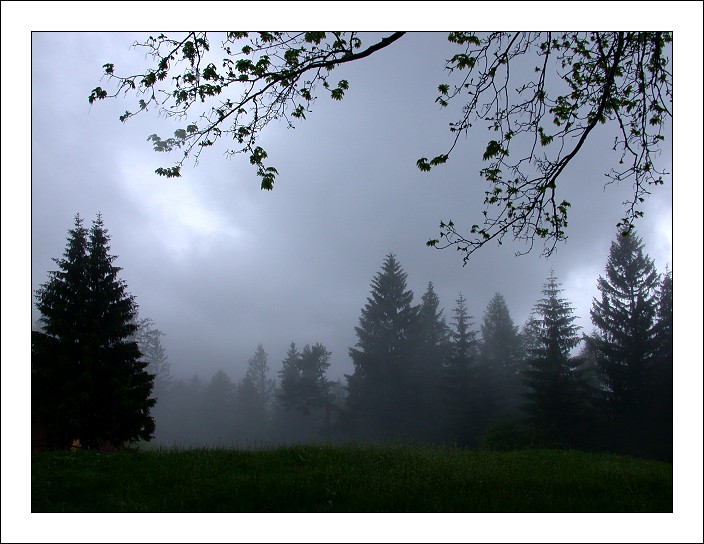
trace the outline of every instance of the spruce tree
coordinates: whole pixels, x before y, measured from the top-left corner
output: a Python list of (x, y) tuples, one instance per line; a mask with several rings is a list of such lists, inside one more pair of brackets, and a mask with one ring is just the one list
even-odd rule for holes
[(433, 283), (429, 282), (426, 291), (421, 298), (421, 303), (417, 308), (416, 326), (413, 335), (413, 353), (410, 371), (411, 388), (410, 392), (412, 396), (405, 410), (415, 437), (422, 440), (435, 441), (442, 439), (443, 429), (441, 422), (443, 418), (442, 406), (443, 392), (441, 387), (443, 368), (449, 353), (450, 331), (445, 320), (438, 296), (435, 292)]
[(306, 344), (301, 352), (300, 365), (299, 407), (304, 415), (311, 416), (313, 425), (317, 431), (329, 438), (331, 432), (332, 410), (331, 384), (326, 375), (331, 354), (322, 343), (317, 343), (312, 346)]
[(334, 396), (332, 392), (332, 383), (326, 376), (331, 354), (320, 342), (311, 346), (307, 344), (300, 353), (292, 341), (279, 373), (280, 386), (277, 392), (277, 410), (275, 415), (279, 428), (277, 434), (289, 439), (314, 439), (317, 433), (329, 438), (332, 431), (333, 419), (335, 415)]
[(448, 356), (443, 369), (442, 386), (446, 438), (455, 443), (466, 446), (472, 442), (473, 430), (473, 408), (472, 404), (474, 400), (472, 388), (477, 352), (476, 332), (472, 328), (472, 317), (468, 312), (465, 298), (460, 291), (453, 313), (451, 337)]
[(279, 373), (281, 381), (278, 397), (287, 410), (294, 410), (305, 416), (326, 407), (328, 400), (330, 385), (325, 376), (326, 371), (330, 364), (329, 360), (331, 355), (324, 345), (317, 343), (312, 346), (306, 344), (302, 352), (298, 352), (294, 342), (292, 342), (287, 353), (287, 357), (282, 363), (282, 368)]
[(618, 449), (631, 452), (645, 453), (646, 445), (650, 441), (649, 430), (652, 408), (649, 383), (653, 381), (652, 372), (656, 356), (655, 327), (658, 305), (658, 292), (659, 276), (651, 259), (644, 252), (643, 243), (637, 235), (619, 236), (611, 245), (604, 276), (598, 278), (597, 287), (601, 294), (600, 300), (593, 299), (591, 317), (596, 330), (587, 340), (594, 358), (605, 394), (606, 402), (604, 408), (607, 416), (613, 423), (613, 444)]
[(533, 319), (529, 321), (529, 332), (535, 335), (529, 352), (528, 365), (523, 372), (528, 390), (525, 394), (528, 400), (525, 408), (538, 435), (553, 445), (575, 445), (583, 433), (587, 408), (586, 385), (582, 376), (582, 360), (571, 357), (571, 350), (580, 343), (579, 331), (581, 327), (574, 324), (576, 318), (568, 300), (560, 297), (562, 290), (552, 270), (550, 275), (542, 290), (544, 297), (534, 306)]
[(520, 376), (521, 349), (521, 340), (503, 295), (496, 293), (492, 298), (486, 308), (481, 325), (481, 335), (474, 388), (477, 394), (475, 416), (476, 427), (478, 432), (492, 422), (518, 415), (522, 388)]
[(650, 391), (652, 420), (650, 439), (650, 451), (657, 457), (665, 460), (672, 461), (673, 449), (673, 303), (673, 284), (672, 271), (666, 270), (659, 287), (658, 293), (657, 316), (654, 328), (655, 354), (652, 364), (649, 386)]
[(361, 313), (359, 324), (355, 329), (358, 339), (355, 347), (348, 350), (354, 366), (353, 375), (347, 375), (348, 387), (347, 407), (358, 432), (362, 435), (376, 438), (395, 437), (409, 433), (408, 420), (405, 414), (406, 405), (410, 402), (410, 364), (412, 352), (410, 339), (415, 326), (417, 311), (412, 304), (413, 294), (406, 286), (407, 276), (393, 254), (388, 254), (381, 269), (372, 280), (371, 293)]
[(305, 344), (299, 360), (300, 376), (300, 385), (298, 391), (298, 404), (302, 412), (306, 415), (317, 410), (324, 409), (328, 406), (329, 383), (325, 375), (327, 369), (330, 365), (329, 361), (331, 354), (321, 343), (317, 343), (312, 346)]
[(246, 430), (248, 435), (258, 439), (263, 438), (267, 431), (275, 386), (274, 380), (268, 378), (269, 367), (267, 363), (268, 355), (260, 342), (253, 356), (249, 359), (246, 373), (239, 386), (237, 396), (239, 417), (241, 421), (241, 427)]
[(173, 381), (170, 366), (166, 352), (162, 344), (161, 339), (165, 334), (160, 330), (156, 328), (154, 321), (150, 318), (146, 318), (140, 319), (138, 318), (134, 320), (137, 327), (134, 337), (142, 354), (142, 359), (148, 363), (147, 370), (155, 376), (154, 385), (154, 395), (158, 402), (162, 395), (167, 393)]
[(32, 409), (35, 420), (46, 429), (52, 446), (66, 446), (69, 440), (78, 439), (83, 447), (94, 448), (107, 443), (115, 445), (139, 439), (150, 440), (153, 434), (154, 424), (150, 411), (155, 401), (151, 398), (154, 376), (147, 371), (136, 342), (130, 339), (136, 330), (134, 319), (137, 309), (135, 298), (126, 293), (126, 283), (117, 277), (121, 269), (112, 263), (117, 257), (109, 254), (109, 236), (99, 213), (90, 230), (84, 229), (81, 217), (76, 214), (63, 259), (54, 259), (60, 270), (49, 272), (49, 280), (36, 291), (37, 307), (41, 314), (42, 331), (33, 331), (32, 354)]
[(300, 363), (300, 354), (296, 346), (295, 342), (291, 342), (286, 357), (282, 362), (282, 367), (279, 373), (280, 385), (277, 394), (277, 398), (286, 411), (297, 410), (301, 376)]

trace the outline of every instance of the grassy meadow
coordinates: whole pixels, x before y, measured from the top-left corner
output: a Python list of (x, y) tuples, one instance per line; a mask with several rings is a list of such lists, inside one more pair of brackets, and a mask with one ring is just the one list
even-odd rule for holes
[(673, 512), (672, 464), (612, 455), (560, 450), (521, 450), (505, 452), (405, 445), (355, 445), (349, 444), (282, 447), (255, 451), (223, 449), (157, 450), (109, 453), (82, 451), (32, 453), (32, 512)]

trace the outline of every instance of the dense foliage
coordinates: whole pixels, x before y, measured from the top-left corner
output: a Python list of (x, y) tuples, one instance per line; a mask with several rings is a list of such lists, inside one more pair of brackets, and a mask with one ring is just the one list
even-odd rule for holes
[(126, 293), (126, 284), (117, 276), (121, 269), (113, 264), (116, 257), (109, 254), (109, 236), (99, 214), (89, 230), (84, 227), (80, 216), (76, 215), (73, 229), (69, 230), (68, 242), (62, 259), (54, 259), (60, 270), (49, 272), (49, 280), (36, 291), (37, 307), (41, 314), (41, 330), (32, 331), (32, 418), (34, 423), (42, 427), (50, 446), (66, 447), (76, 439), (85, 448), (96, 448), (101, 444), (117, 445), (138, 439), (150, 440), (154, 429), (154, 421), (149, 412), (156, 401), (151, 397), (155, 376), (147, 371), (148, 363), (142, 360), (138, 344), (132, 338), (138, 328), (134, 321), (137, 310), (134, 298)]

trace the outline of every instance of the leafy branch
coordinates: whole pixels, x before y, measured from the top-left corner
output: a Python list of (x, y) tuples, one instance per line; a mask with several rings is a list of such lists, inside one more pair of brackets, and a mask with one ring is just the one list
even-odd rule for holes
[[(448, 162), (462, 135), (466, 137), (475, 124), (485, 125), (491, 134), (481, 157), (486, 164), (478, 173), (489, 185), (485, 193), (482, 224), (473, 224), (468, 233), (450, 221), (441, 221), (439, 238), (429, 240), (426, 245), (441, 249), (453, 246), (463, 253), (464, 264), (476, 250), (495, 239), (500, 245), (507, 234), (526, 243), (529, 253), (537, 240), (544, 240), (543, 254), (549, 257), (567, 236), (569, 202), (557, 196), (558, 181), (568, 175), (568, 166), (600, 124), (608, 123), (618, 128), (613, 149), (620, 153), (619, 166), (606, 173), (609, 183), (628, 181), (633, 184), (633, 198), (624, 203), (625, 215), (616, 226), (627, 236), (643, 213), (641, 206), (653, 185), (661, 185), (667, 172), (657, 170), (654, 162), (664, 138), (661, 131), (671, 116), (672, 80), (666, 49), (673, 36), (666, 32), (495, 32), (483, 34), (451, 32), (447, 39), (461, 48), (445, 65), (452, 82), (439, 84), (436, 101), (442, 108), (463, 99), (461, 118), (449, 125), (452, 137), (448, 150), (432, 158), (422, 157), (415, 164), (423, 172)], [(214, 58), (207, 33), (190, 32), (178, 40), (160, 34), (134, 46), (145, 48), (155, 64), (140, 75), (118, 76), (112, 63), (103, 65), (104, 75), (115, 88), (112, 94), (98, 86), (90, 94), (89, 103), (135, 92), (138, 109), (119, 116), (123, 122), (153, 106), (162, 114), (179, 119), (205, 108), (196, 121), (188, 122), (168, 138), (153, 134), (148, 137), (156, 152), (181, 151), (181, 158), (173, 166), (157, 168), (156, 174), (179, 178), (184, 162), (190, 157), (197, 163), (204, 148), (227, 136), (237, 144), (225, 154), (246, 153), (259, 176), (262, 189), (272, 190), (278, 171), (267, 163), (268, 153), (258, 144), (261, 132), (271, 121), (282, 120), (291, 128), (311, 111), (320, 87), (334, 100), (343, 100), (349, 81), (330, 82), (331, 71), (341, 64), (361, 60), (397, 41), (405, 33), (395, 32), (364, 49), (358, 32), (228, 32), (221, 43), (223, 58)], [(531, 78), (523, 72), (534, 65)]]
[[(160, 112), (170, 117), (183, 118), (200, 103), (234, 89), (240, 89), (239, 99), (226, 98), (200, 115), (198, 122), (191, 122), (167, 138), (152, 133), (148, 138), (157, 152), (181, 151), (181, 158), (171, 167), (159, 167), (155, 173), (168, 177), (180, 177), (183, 163), (192, 156), (196, 164), (204, 148), (212, 146), (225, 135), (232, 138), (238, 147), (225, 151), (229, 155), (246, 152), (260, 179), (262, 189), (272, 190), (278, 170), (265, 164), (268, 153), (256, 143), (261, 132), (271, 121), (282, 119), (293, 129), (295, 120), (304, 120), (316, 98), (315, 91), (320, 84), (333, 100), (342, 100), (350, 84), (345, 80), (340, 80), (334, 85), (329, 82), (330, 73), (336, 66), (365, 58), (399, 39), (405, 33), (396, 32), (364, 49), (357, 32), (303, 32), (299, 33), (259, 32), (251, 36), (245, 32), (228, 32), (221, 46), (226, 56), (217, 63), (204, 60), (211, 58), (208, 33), (189, 32), (184, 39), (174, 40), (161, 33), (133, 46), (145, 48), (156, 64), (141, 75), (117, 76), (113, 62), (103, 65), (105, 77), (117, 88), (112, 94), (100, 87), (94, 88), (89, 97), (89, 103), (135, 92), (139, 98), (137, 111), (127, 111), (119, 118), (123, 122), (155, 105)], [(170, 74), (172, 85), (162, 84)]]
[[(543, 253), (548, 257), (555, 251), (557, 243), (566, 239), (567, 216), (570, 203), (557, 197), (558, 181), (597, 125), (615, 121), (620, 131), (613, 148), (622, 152), (619, 164), (630, 158), (630, 165), (607, 173), (611, 183), (630, 179), (633, 184), (633, 199), (625, 203), (626, 214), (617, 225), (624, 236), (632, 232), (634, 220), (644, 215), (639, 208), (652, 185), (662, 184), (665, 173), (656, 170), (653, 160), (663, 139), (662, 130), (666, 117), (671, 117), (672, 78), (663, 49), (672, 40), (669, 33), (591, 33), (492, 33), (481, 38), (472, 33), (450, 33), (449, 40), (465, 48), (449, 60), (446, 67), (449, 73), (460, 72), (463, 76), (453, 89), (447, 84), (440, 85), (437, 101), (444, 108), (459, 95), (469, 94), (469, 101), (464, 105), (462, 118), (449, 127), (455, 135), (449, 151), (430, 160), (423, 158), (416, 162), (420, 170), (427, 171), (433, 166), (447, 162), (461, 135), (466, 136), (473, 124), (482, 120), (495, 135), (488, 143), (482, 157), (488, 164), (479, 173), (491, 186), (485, 193), (484, 225), (472, 225), (467, 236), (450, 221), (440, 223), (440, 237), (428, 241), (426, 245), (442, 249), (452, 246), (463, 252), (464, 264), (476, 250), (494, 239), (501, 243), (507, 233), (528, 243), (528, 250), (516, 254), (530, 253), (537, 238), (545, 241)], [(511, 75), (510, 67), (518, 57), (532, 54), (538, 61), (534, 69), (535, 77), (512, 90), (509, 85)], [(518, 146), (529, 151), (511, 160), (511, 150)]]

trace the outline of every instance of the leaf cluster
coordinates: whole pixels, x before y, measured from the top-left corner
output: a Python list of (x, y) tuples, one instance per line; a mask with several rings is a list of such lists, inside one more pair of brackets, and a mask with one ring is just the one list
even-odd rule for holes
[[(441, 84), (436, 102), (445, 107), (460, 96), (468, 96), (461, 118), (449, 126), (455, 135), (451, 147), (436, 164), (445, 163), (457, 144), (461, 134), (466, 136), (473, 124), (484, 123), (492, 135), (481, 157), (487, 164), (479, 173), (490, 185), (485, 194), (484, 225), (472, 227), (468, 236), (442, 222), (440, 236), (446, 243), (440, 246), (439, 239), (429, 240), (428, 245), (440, 248), (454, 246), (463, 253), (465, 264), (472, 253), (494, 238), (500, 244), (507, 233), (527, 243), (529, 253), (537, 237), (545, 242), (544, 255), (551, 255), (560, 241), (566, 240), (567, 214), (571, 204), (557, 197), (558, 180), (563, 178), (568, 165), (597, 126), (607, 123), (616, 124), (619, 133), (612, 148), (620, 153), (619, 168), (606, 173), (611, 182), (632, 181), (634, 197), (626, 203), (626, 214), (617, 225), (625, 236), (633, 230), (634, 220), (644, 215), (640, 207), (652, 186), (662, 184), (665, 173), (656, 169), (654, 159), (664, 138), (662, 132), (666, 119), (671, 117), (672, 80), (666, 48), (673, 38), (668, 32), (573, 32), (569, 33), (493, 32), (480, 37), (473, 33), (456, 33), (449, 34), (449, 40), (464, 48), (447, 62), (448, 75), (460, 78), (455, 85)], [(532, 62), (535, 66), (533, 78), (519, 82), (509, 67)], [(429, 171), (435, 164), (423, 157), (416, 164), (421, 171)], [(511, 151), (517, 148), (520, 152), (514, 157)]]
[(117, 88), (112, 94), (98, 86), (90, 93), (89, 102), (134, 92), (137, 96), (139, 109), (135, 112), (126, 111), (120, 118), (122, 122), (154, 105), (164, 115), (181, 119), (197, 109), (197, 104), (211, 104), (200, 116), (198, 122), (191, 122), (167, 139), (153, 133), (148, 139), (158, 152), (181, 151), (182, 157), (174, 166), (157, 168), (156, 173), (166, 177), (180, 177), (182, 164), (191, 155), (197, 163), (203, 148), (212, 146), (223, 137), (230, 137), (238, 146), (225, 151), (229, 155), (243, 153), (247, 154), (261, 181), (261, 189), (272, 190), (278, 170), (265, 164), (267, 154), (258, 142), (260, 132), (272, 121), (284, 121), (289, 128), (294, 128), (294, 121), (305, 119), (317, 97), (316, 92), (320, 87), (334, 100), (341, 101), (349, 89), (348, 80), (330, 81), (331, 72), (337, 65), (366, 56), (400, 37), (403, 33), (397, 33), (362, 51), (362, 42), (356, 32), (227, 32), (221, 42), (219, 59), (211, 51), (211, 35), (203, 32), (189, 32), (183, 37), (175, 39), (162, 34), (133, 45), (146, 49), (154, 64), (141, 75), (117, 76), (113, 62), (103, 65), (105, 78)]

